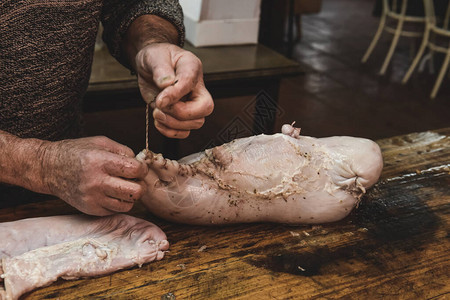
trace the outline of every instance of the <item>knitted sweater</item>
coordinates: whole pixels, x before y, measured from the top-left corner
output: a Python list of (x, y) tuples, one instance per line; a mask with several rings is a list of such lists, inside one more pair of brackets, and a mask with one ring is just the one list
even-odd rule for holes
[(182, 12), (177, 0), (11, 0), (0, 0), (0, 129), (22, 137), (32, 137), (49, 140), (55, 140), (77, 136), (80, 131), (80, 118), (81, 100), (87, 88), (92, 63), (95, 40), (100, 19), (104, 26), (104, 39), (111, 53), (125, 66), (129, 66), (121, 48), (121, 42), (128, 27), (134, 19), (143, 14), (152, 14), (160, 16), (168, 20), (176, 26), (179, 32), (180, 44), (183, 44), (184, 32)]
[[(0, 0), (0, 129), (24, 138), (31, 137), (48, 140), (57, 140), (79, 136), (81, 119), (81, 101), (88, 85), (98, 25), (101, 20), (104, 27), (103, 38), (111, 53), (125, 66), (129, 65), (121, 48), (121, 44), (128, 27), (134, 19), (143, 14), (154, 14), (166, 19), (177, 27), (179, 34), (179, 44), (183, 45), (184, 33), (182, 12), (177, 0)], [(14, 201), (18, 204), (32, 200), (38, 200), (39, 196), (18, 187), (8, 187), (0, 184), (0, 207), (6, 204), (2, 200)]]

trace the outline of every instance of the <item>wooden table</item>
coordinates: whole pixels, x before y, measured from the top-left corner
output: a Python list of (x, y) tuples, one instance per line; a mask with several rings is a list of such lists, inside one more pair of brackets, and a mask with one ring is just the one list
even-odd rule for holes
[[(299, 64), (262, 45), (252, 45), (224, 46), (197, 48), (186, 42), (185, 49), (190, 51), (200, 58), (203, 64), (204, 82), (214, 99), (235, 96), (263, 94), (258, 99), (255, 115), (254, 134), (265, 132), (268, 133), (272, 131), (276, 115), (280, 80), (284, 77), (299, 74), (301, 70)], [(109, 55), (107, 48), (95, 52), (91, 76), (84, 104), (84, 111), (108, 110), (132, 106), (143, 106), (144, 102), (140, 98), (136, 77)], [(130, 94), (135, 96), (130, 99)]]
[[(187, 41), (184, 49), (192, 52), (199, 57), (203, 64), (204, 77), (205, 83), (214, 87), (218, 85), (238, 82), (242, 80), (267, 78), (276, 79), (284, 76), (296, 74), (300, 73), (299, 64), (260, 44), (252, 45), (219, 46), (213, 47), (204, 47), (196, 48)], [(130, 74), (130, 71), (121, 65), (109, 54), (108, 50), (104, 46), (101, 50), (95, 51), (91, 75), (87, 92), (89, 94), (104, 93), (113, 94), (122, 91), (137, 89), (137, 85), (136, 76)]]
[[(179, 225), (156, 219), (140, 207), (136, 207), (132, 214), (155, 222), (165, 231), (171, 244), (170, 251), (163, 260), (98, 278), (69, 281), (60, 280), (52, 285), (32, 292), (26, 299), (165, 299), (319, 299), (341, 297), (348, 299), (447, 299), (450, 295), (450, 216), (450, 128), (440, 130), (399, 136), (378, 141), (383, 151), (385, 166), (379, 183), (367, 193), (357, 210), (340, 222), (317, 226), (290, 226), (279, 224), (248, 224), (223, 227), (208, 227)], [(0, 210), (0, 222), (30, 217), (70, 213), (74, 210), (59, 201), (52, 200), (41, 204), (32, 204), (10, 209)]]
[[(277, 106), (280, 82), (283, 77), (295, 75), (301, 72), (299, 64), (262, 45), (252, 45), (224, 46), (197, 48), (188, 43), (184, 47), (199, 57), (203, 64), (204, 79), (207, 88), (215, 100), (227, 97), (254, 95), (256, 101), (253, 116), (253, 126), (251, 130), (253, 134), (266, 133), (272, 133), (276, 117), (279, 110)], [(118, 63), (115, 59), (111, 57), (105, 48), (95, 53), (90, 82), (84, 102), (84, 110), (87, 112), (144, 106), (137, 85), (136, 76), (131, 75), (129, 71)], [(166, 139), (163, 153), (170, 158), (178, 158), (176, 140)]]

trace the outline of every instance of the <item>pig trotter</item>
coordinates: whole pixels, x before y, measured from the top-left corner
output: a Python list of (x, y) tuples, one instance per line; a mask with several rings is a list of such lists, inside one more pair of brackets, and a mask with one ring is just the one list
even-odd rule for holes
[(23, 294), (36, 288), (50, 284), (59, 278), (70, 279), (103, 275), (122, 269), (162, 259), (169, 246), (165, 234), (152, 223), (133, 217), (119, 214), (101, 218), (81, 215), (67, 216), (62, 216), (28, 219), (0, 224), (0, 257), (1, 261), (0, 274), (0, 300), (7, 300), (17, 299)]
[(138, 155), (148, 164), (149, 172), (145, 179), (148, 189), (142, 200), (148, 209), (159, 216), (177, 222), (196, 224), (213, 224), (255, 222), (274, 222), (298, 224), (332, 222), (344, 218), (359, 202), (366, 189), (372, 186), (379, 178), (383, 165), (381, 152), (377, 144), (370, 140), (345, 136), (322, 138), (314, 138), (300, 135), (300, 129), (294, 127), (293, 123), (283, 125), (281, 134), (255, 136), (235, 140), (229, 143), (188, 156), (176, 162), (164, 159), (161, 155), (147, 151)]

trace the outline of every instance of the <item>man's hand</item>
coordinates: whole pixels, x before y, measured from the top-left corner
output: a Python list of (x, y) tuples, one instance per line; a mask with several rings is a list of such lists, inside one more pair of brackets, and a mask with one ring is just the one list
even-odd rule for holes
[(175, 138), (186, 138), (192, 129), (198, 129), (203, 125), (205, 117), (212, 113), (214, 106), (212, 97), (204, 86), (202, 65), (199, 59), (193, 54), (175, 45), (179, 42), (179, 35), (177, 29), (168, 21), (155, 15), (144, 15), (135, 19), (129, 27), (125, 37), (123, 47), (131, 65), (138, 75), (138, 84), (144, 100), (152, 105), (156, 128), (164, 135)]
[(192, 53), (169, 43), (154, 43), (146, 46), (138, 52), (135, 60), (139, 87), (144, 100), (152, 105), (155, 126), (164, 136), (175, 138), (185, 138), (190, 134), (190, 130), (200, 128), (204, 123), (205, 117), (212, 113), (214, 106), (212, 98), (204, 85), (201, 61)]
[(132, 150), (105, 137), (91, 137), (87, 138), (44, 143), (41, 163), (41, 168), (43, 183), (51, 194), (55, 195), (81, 211), (88, 214), (102, 216), (112, 214), (116, 212), (125, 212), (131, 209), (135, 200), (139, 199), (145, 190), (145, 185), (142, 181), (148, 171), (146, 165), (134, 159), (134, 154)]

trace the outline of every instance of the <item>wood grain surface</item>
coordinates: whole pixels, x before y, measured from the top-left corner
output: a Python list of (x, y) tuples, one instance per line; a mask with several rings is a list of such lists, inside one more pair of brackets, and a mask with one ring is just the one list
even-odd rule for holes
[[(220, 227), (205, 227), (174, 224), (155, 218), (138, 205), (133, 210), (132, 214), (155, 222), (165, 231), (171, 244), (170, 250), (163, 260), (128, 270), (122, 270), (108, 276), (70, 281), (60, 280), (48, 287), (39, 289), (25, 296), (25, 299), (260, 299), (327, 299), (331, 298), (360, 299), (450, 299), (450, 244), (449, 240), (450, 220), (450, 128), (442, 130), (411, 134), (377, 141), (383, 150), (385, 166), (380, 182), (367, 193), (360, 205), (350, 216), (339, 222), (317, 226), (291, 226), (280, 224), (249, 224)], [(47, 202), (0, 210), (0, 222), (9, 221), (29, 217), (73, 213), (73, 209), (56, 199)]]

